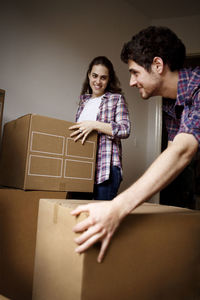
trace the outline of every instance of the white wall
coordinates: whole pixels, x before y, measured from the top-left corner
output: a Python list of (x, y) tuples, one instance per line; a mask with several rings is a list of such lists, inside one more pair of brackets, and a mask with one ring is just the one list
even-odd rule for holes
[(4, 115), (4, 122), (11, 120), (28, 113), (35, 113), (73, 121), (78, 103), (78, 98), (87, 67), (91, 59), (98, 55), (106, 55), (112, 60), (126, 96), (132, 121), (132, 130), (131, 137), (123, 142), (123, 152), (124, 180), (121, 187), (121, 191), (128, 186), (142, 174), (156, 156), (159, 144), (155, 132), (157, 122), (155, 118), (159, 100), (144, 101), (140, 99), (137, 91), (128, 86), (129, 76), (126, 65), (120, 61), (120, 52), (123, 44), (130, 39), (132, 35), (150, 24), (168, 26), (178, 34), (186, 45), (190, 53), (200, 52), (199, 27), (200, 17), (154, 20), (150, 20), (139, 12), (127, 1), (104, 0), (99, 2), (91, 0), (80, 1), (76, 0), (59, 0), (52, 2), (45, 0), (41, 1), (37, 0), (26, 1), (18, 0), (16, 4), (11, 1), (5, 1), (1, 4), (0, 15), (0, 88), (5, 89), (6, 93)]
[(200, 53), (200, 36), (199, 32), (200, 24), (200, 14), (195, 16), (181, 18), (161, 19), (156, 20), (152, 20), (152, 25), (157, 25), (166, 26), (172, 29), (181, 39), (185, 45), (188, 54), (195, 53)]
[[(125, 188), (139, 176), (144, 171), (146, 164), (146, 145), (148, 114), (148, 105), (139, 99), (138, 93), (128, 86), (129, 76), (127, 66), (120, 61), (120, 52), (123, 44), (129, 40), (133, 34), (149, 24), (149, 20), (126, 2), (122, 3), (119, 1), (109, 0), (94, 1), (90, 0), (81, 1), (77, 0), (59, 0), (52, 2), (45, 0), (41, 1), (37, 0), (27, 1), (5, 1), (1, 4), (0, 15), (0, 88), (5, 89), (6, 93), (4, 115), (4, 123), (28, 113), (34, 113), (74, 121), (81, 86), (90, 60), (99, 55), (106, 55), (112, 60), (126, 96), (133, 126), (131, 137), (123, 142), (124, 180), (121, 189)], [(136, 135), (136, 147), (133, 136)]]

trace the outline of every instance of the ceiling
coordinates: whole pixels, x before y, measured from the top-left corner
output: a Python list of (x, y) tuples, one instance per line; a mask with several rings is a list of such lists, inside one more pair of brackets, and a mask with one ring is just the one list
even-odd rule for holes
[(139, 0), (126, 0), (126, 1), (146, 16), (152, 19), (174, 18), (179, 17), (185, 17), (189, 16), (200, 15), (200, 1), (198, 0), (163, 0), (165, 1), (157, 0), (148, 0), (146, 1), (147, 5), (143, 4), (146, 2)]

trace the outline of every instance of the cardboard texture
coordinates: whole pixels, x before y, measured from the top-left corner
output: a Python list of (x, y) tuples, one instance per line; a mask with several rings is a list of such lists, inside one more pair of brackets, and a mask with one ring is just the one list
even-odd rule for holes
[(2, 295), (0, 295), (0, 300), (9, 300), (9, 298), (5, 297)]
[(37, 226), (37, 222), (39, 199), (44, 197), (51, 198), (66, 198), (66, 192), (29, 191), (25, 191), (17, 189), (0, 189), (0, 290), (3, 295), (13, 300), (30, 300), (32, 296), (33, 274)]
[(72, 227), (81, 220), (71, 217), (70, 212), (80, 201), (73, 200), (69, 201), (41, 199), (40, 202), (37, 237), (33, 292), (33, 300), (103, 300), (128, 300), (132, 299), (143, 300), (153, 300), (158, 299), (167, 300), (200, 299), (200, 213), (190, 210), (147, 203), (136, 209), (133, 213), (126, 217), (113, 238), (105, 258), (101, 264), (96, 263), (99, 250), (99, 246), (95, 245), (83, 254), (79, 255), (74, 252), (75, 246), (74, 239), (75, 235), (72, 231)]
[(3, 114), (4, 104), (5, 94), (5, 90), (1, 89), (0, 90), (0, 141), (1, 139), (2, 130)]
[(15, 120), (7, 123), (4, 127), (2, 150), (0, 160), (0, 185), (18, 188), (26, 190), (41, 190), (64, 191), (91, 192), (93, 191), (95, 169), (96, 153), (96, 147), (97, 135), (95, 132), (91, 133), (83, 146), (80, 141), (75, 142), (69, 135), (73, 132), (68, 129), (73, 123), (53, 118), (37, 115), (29, 114)]

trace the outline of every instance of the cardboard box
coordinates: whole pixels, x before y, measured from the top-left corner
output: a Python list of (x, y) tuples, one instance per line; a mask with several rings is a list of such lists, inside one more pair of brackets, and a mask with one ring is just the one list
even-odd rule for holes
[(4, 102), (5, 94), (5, 90), (1, 89), (0, 90), (0, 139), (1, 141), (2, 128), (3, 116)]
[(0, 300), (9, 300), (9, 298), (5, 297), (2, 295), (0, 295)]
[(200, 299), (200, 212), (194, 212), (190, 210), (147, 203), (138, 208), (130, 215), (126, 217), (113, 238), (104, 261), (100, 264), (96, 263), (99, 250), (99, 246), (95, 245), (83, 254), (79, 255), (74, 252), (75, 246), (74, 239), (75, 235), (71, 229), (79, 220), (70, 215), (70, 211), (79, 203), (74, 200), (69, 201), (41, 199), (40, 202), (37, 237), (33, 292), (33, 300), (64, 300), (68, 299), (73, 300), (128, 300), (132, 299), (143, 300), (153, 300), (157, 299), (168, 300)]
[(37, 115), (29, 114), (15, 120), (7, 123), (4, 128), (2, 151), (0, 161), (0, 184), (4, 186), (14, 187), (26, 190), (41, 190), (64, 191), (93, 192), (95, 168), (96, 154), (96, 145), (97, 135), (94, 131), (89, 137), (83, 146), (80, 141), (75, 142), (70, 136), (71, 131), (68, 129), (73, 123), (62, 120)]
[(32, 296), (33, 275), (36, 239), (39, 199), (43, 197), (54, 198), (66, 198), (66, 192), (29, 191), (25, 191), (17, 189), (0, 189), (0, 290), (3, 295), (13, 300), (30, 300)]

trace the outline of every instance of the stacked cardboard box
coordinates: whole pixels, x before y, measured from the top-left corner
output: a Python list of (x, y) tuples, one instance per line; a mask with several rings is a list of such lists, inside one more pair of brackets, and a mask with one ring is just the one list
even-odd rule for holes
[(6, 189), (2, 188), (0, 191), (0, 290), (2, 294), (13, 300), (30, 300), (32, 296), (33, 275), (37, 226), (39, 199), (44, 197), (53, 198), (60, 198), (65, 199), (67, 192), (36, 191), (25, 191), (17, 189)]
[[(0, 191), (0, 289), (3, 295), (7, 296), (13, 300), (30, 300), (32, 296), (33, 273), (35, 250), (38, 209), (39, 198), (58, 198), (67, 199), (67, 191), (93, 192), (95, 167), (97, 134), (94, 133), (90, 135), (83, 146), (80, 141), (75, 142), (70, 137), (70, 132), (69, 128), (73, 123), (43, 116), (29, 114), (5, 124), (4, 129), (0, 161), (0, 183), (2, 187)], [(3, 92), (0, 89), (0, 103)], [(3, 188), (3, 186), (9, 187), (11, 188)]]
[(0, 139), (1, 141), (2, 126), (3, 116), (4, 102), (5, 94), (5, 90), (1, 89), (0, 90)]
[(5, 297), (2, 295), (0, 295), (0, 300), (9, 300), (9, 298)]
[(96, 148), (97, 134), (94, 132), (89, 135), (83, 146), (80, 140), (76, 142), (70, 137), (71, 132), (69, 128), (73, 123), (53, 118), (37, 115), (29, 114), (15, 120), (7, 123), (4, 127), (3, 141), (0, 162), (0, 185), (18, 188), (26, 190), (40, 190), (63, 191), (92, 192), (93, 190), (95, 169), (96, 153)]
[(166, 300), (200, 299), (200, 213), (180, 208), (162, 206), (154, 204), (144, 204), (138, 208), (130, 215), (125, 218), (112, 240), (104, 261), (100, 265), (96, 261), (100, 246), (96, 245), (80, 256), (74, 252), (76, 246), (74, 242), (75, 235), (71, 229), (79, 220), (70, 215), (70, 211), (77, 205), (77, 201), (67, 201), (42, 199), (40, 203), (36, 249), (33, 295), (33, 300), (53, 300), (57, 299), (62, 300), (112, 300), (128, 300), (132, 299), (149, 300), (161, 299)]

